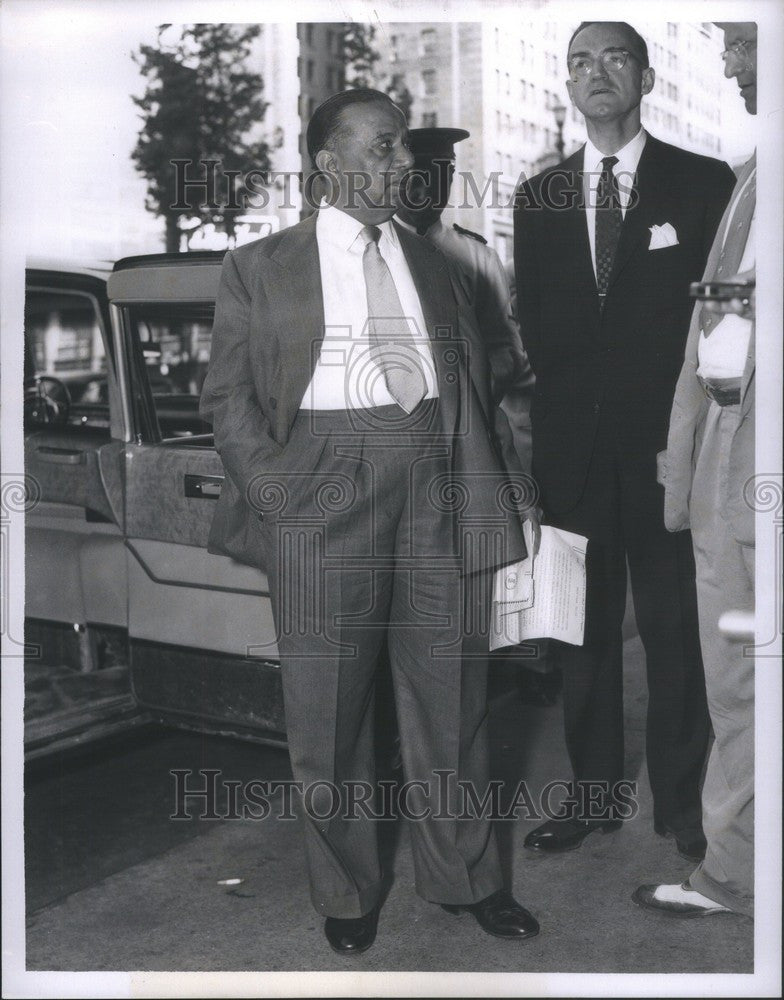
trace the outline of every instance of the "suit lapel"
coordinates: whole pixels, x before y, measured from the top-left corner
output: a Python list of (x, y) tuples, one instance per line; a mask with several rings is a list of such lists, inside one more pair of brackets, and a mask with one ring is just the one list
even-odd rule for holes
[(563, 225), (562, 237), (558, 244), (562, 261), (572, 261), (572, 277), (575, 296), (584, 300), (595, 313), (596, 327), (599, 322), (599, 310), (595, 274), (592, 261), (585, 208), (584, 163), (584, 146), (554, 170), (554, 177), (558, 177), (563, 186), (562, 190), (552, 180), (549, 184), (547, 196), (554, 206), (565, 205), (566, 209), (553, 217), (553, 225)]
[(316, 213), (304, 221), (286, 231), (271, 258), (271, 280), (264, 282), (268, 306), (267, 317), (271, 328), (285, 344), (287, 363), (280, 370), (280, 397), (291, 406), (298, 407), (311, 379), (324, 336), (324, 313), (320, 266), (316, 233)]
[(445, 429), (456, 426), (459, 412), (459, 387), (455, 382), (447, 380), (446, 373), (455, 366), (449, 364), (448, 349), (454, 347), (460, 332), (456, 302), (446, 262), (441, 254), (427, 240), (412, 234), (395, 223), (395, 231), (400, 241), (420, 301), (434, 360)]
[(632, 194), (633, 205), (627, 208), (608, 284), (608, 294), (616, 280), (641, 242), (650, 235), (649, 228), (656, 223), (668, 220), (656, 220), (655, 215), (658, 206), (656, 176), (660, 169), (658, 143), (652, 136), (648, 135), (638, 166)]

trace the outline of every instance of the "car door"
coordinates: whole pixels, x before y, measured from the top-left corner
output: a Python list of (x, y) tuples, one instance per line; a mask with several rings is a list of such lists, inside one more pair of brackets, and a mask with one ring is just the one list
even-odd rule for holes
[(122, 468), (126, 436), (106, 294), (107, 270), (51, 265), (28, 268), (25, 305), (24, 395), (25, 479), (27, 494), (25, 525), (25, 756), (29, 759), (138, 725), (144, 718), (132, 696), (126, 647), (127, 599)]
[(105, 292), (106, 274), (40, 268), (28, 270), (25, 307), (25, 378), (24, 397), (25, 473), (35, 497), (26, 517), (26, 617), (84, 628), (93, 623), (122, 628), (127, 625), (121, 465), (124, 447), (119, 395)]
[(198, 401), (210, 353), (214, 303), (219, 281), (221, 254), (206, 253), (130, 259), (117, 264), (108, 284), (112, 313), (124, 345), (122, 364), (132, 434), (126, 443), (124, 461), (129, 633), (134, 691), (141, 704), (168, 721), (276, 742), (283, 740), (284, 725), (278, 661), (266, 576), (259, 570), (207, 552), (208, 532), (224, 475), (209, 427), (198, 416)]

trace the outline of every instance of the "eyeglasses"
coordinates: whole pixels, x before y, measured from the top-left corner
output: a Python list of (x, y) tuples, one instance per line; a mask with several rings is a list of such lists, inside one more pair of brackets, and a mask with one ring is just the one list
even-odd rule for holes
[(721, 52), (721, 58), (725, 63), (730, 54), (734, 55), (739, 59), (748, 60), (748, 52), (747, 50), (749, 46), (756, 46), (756, 40), (741, 40), (732, 44), (725, 50)]
[[(617, 71), (623, 69), (629, 56), (633, 54), (626, 50), (618, 49), (608, 49), (601, 53), (598, 58), (606, 70)], [(589, 56), (578, 55), (568, 59), (568, 67), (572, 76), (576, 78), (586, 78), (591, 74), (596, 60)]]

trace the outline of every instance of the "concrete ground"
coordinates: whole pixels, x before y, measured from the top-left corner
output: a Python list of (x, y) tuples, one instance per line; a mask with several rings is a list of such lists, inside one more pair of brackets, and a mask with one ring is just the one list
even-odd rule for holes
[[(160, 768), (184, 766), (228, 768), (220, 755), (235, 752), (227, 740), (187, 762), (180, 756), (162, 762), (162, 749), (151, 748), (144, 765), (148, 772), (123, 779), (150, 791), (146, 805), (121, 819), (109, 819), (109, 804), (94, 803), (95, 815), (118, 824), (116, 836), (124, 854), (105, 863), (100, 830), (94, 826), (96, 863), (90, 885), (91, 849), (89, 841), (72, 858), (59, 856), (50, 831), (36, 830), (36, 816), (28, 816), (28, 898), (27, 969), (49, 970), (276, 970), (662, 973), (740, 973), (753, 971), (753, 923), (734, 914), (694, 920), (673, 920), (639, 909), (629, 896), (642, 881), (681, 881), (694, 866), (677, 855), (673, 843), (654, 835), (643, 752), (645, 696), (641, 642), (630, 627), (626, 644), (627, 775), (639, 779), (640, 814), (615, 834), (592, 834), (579, 850), (556, 857), (540, 857), (523, 849), (523, 838), (537, 821), (498, 822), (498, 832), (506, 876), (518, 899), (536, 915), (542, 927), (540, 936), (520, 944), (487, 937), (469, 915), (453, 916), (415, 896), (413, 870), (405, 823), (382, 823), (382, 850), (393, 881), (380, 917), (376, 946), (351, 960), (332, 953), (309, 901), (302, 843), (295, 823), (271, 821), (161, 822), (162, 811), (171, 805), (170, 789), (164, 796)], [(534, 792), (553, 778), (570, 776), (562, 738), (561, 707), (525, 707), (510, 686), (497, 683), (491, 705), (492, 775), (515, 783), (523, 777)], [(285, 752), (246, 746), (246, 766), (255, 777), (280, 777), (289, 773)], [(134, 843), (157, 824), (163, 831), (153, 846), (139, 852)], [(225, 879), (242, 879), (236, 886), (221, 885)]]

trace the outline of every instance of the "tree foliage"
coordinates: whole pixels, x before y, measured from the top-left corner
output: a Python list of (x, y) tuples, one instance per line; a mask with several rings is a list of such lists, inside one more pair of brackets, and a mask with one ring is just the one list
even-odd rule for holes
[[(144, 95), (132, 98), (141, 113), (142, 126), (131, 158), (148, 183), (147, 209), (166, 220), (166, 241), (169, 252), (179, 250), (180, 220), (186, 217), (219, 224), (231, 235), (246, 190), (242, 179), (249, 170), (270, 170), (269, 143), (257, 136), (268, 105), (263, 98), (263, 78), (246, 66), (253, 42), (262, 30), (260, 25), (194, 24), (176, 27), (161, 25), (156, 46), (143, 45), (132, 56), (147, 81)], [(206, 172), (201, 161), (216, 160), (214, 198), (202, 187), (178, 185), (174, 160), (193, 160), (187, 171), (188, 179), (204, 179)]]

